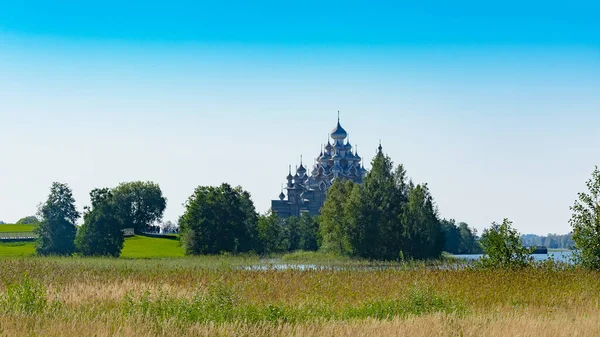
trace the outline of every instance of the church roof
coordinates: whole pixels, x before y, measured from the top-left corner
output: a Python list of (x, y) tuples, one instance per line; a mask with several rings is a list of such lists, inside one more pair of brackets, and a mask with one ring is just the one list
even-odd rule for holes
[(325, 147), (326, 150), (331, 151), (329, 150), (333, 149), (333, 147), (328, 139), (328, 142), (326, 146)]
[(297, 173), (301, 175), (305, 173), (306, 173), (306, 169), (304, 167), (302, 163), (301, 163), (300, 167), (297, 169)]
[(331, 132), (331, 137), (334, 139), (344, 139), (347, 137), (347, 133), (340, 124), (339, 119), (337, 125)]

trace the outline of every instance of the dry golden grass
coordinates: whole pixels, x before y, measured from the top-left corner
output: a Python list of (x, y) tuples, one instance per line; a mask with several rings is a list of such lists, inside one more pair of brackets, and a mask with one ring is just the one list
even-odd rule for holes
[(99, 337), (118, 336), (191, 336), (310, 336), (319, 337), (342, 336), (352, 337), (375, 336), (406, 336), (415, 337), (460, 336), (468, 337), (473, 336), (503, 337), (510, 336), (600, 336), (600, 313), (596, 311), (582, 313), (564, 312), (547, 313), (534, 310), (514, 313), (510, 312), (462, 317), (434, 314), (404, 319), (382, 320), (369, 319), (343, 322), (336, 321), (295, 324), (274, 324), (270, 323), (248, 324), (237, 322), (222, 324), (194, 324), (182, 327), (175, 321), (165, 323), (158, 327), (140, 320), (125, 320), (117, 318), (99, 319), (92, 321), (86, 318), (61, 320), (26, 318), (16, 319), (12, 317), (0, 316), (0, 336), (95, 336)]
[(285, 270), (248, 271), (236, 267), (240, 261), (229, 263), (208, 259), (140, 260), (27, 258), (0, 260), (0, 336), (335, 336), (600, 336), (600, 274), (575, 268), (540, 267), (522, 270), (445, 270), (420, 268), (409, 270), (311, 270), (307, 271)]

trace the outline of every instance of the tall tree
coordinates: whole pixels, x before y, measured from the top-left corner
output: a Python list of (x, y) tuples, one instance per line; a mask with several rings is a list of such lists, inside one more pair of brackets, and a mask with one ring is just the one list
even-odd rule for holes
[(405, 227), (404, 230), (404, 239), (403, 252), (404, 256), (421, 259), (424, 258), (438, 257), (441, 253), (443, 248), (443, 238), (440, 223), (435, 209), (433, 203), (433, 199), (426, 184), (422, 184), (410, 189), (408, 199), (403, 215)]
[(461, 233), (454, 219), (448, 220), (444, 219), (440, 222), (442, 231), (444, 238), (444, 251), (454, 254), (460, 254), (461, 242)]
[(258, 250), (259, 253), (266, 254), (287, 250), (289, 246), (288, 236), (281, 221), (274, 212), (270, 211), (266, 214), (258, 216), (258, 235), (260, 244)]
[(47, 200), (41, 207), (39, 211), (39, 216), (41, 219), (40, 225), (34, 230), (38, 235), (36, 246), (36, 250), (39, 255), (71, 255), (75, 250), (74, 240), (77, 230), (75, 224), (80, 215), (76, 209), (72, 191), (67, 184), (54, 182), (51, 187), (50, 193)]
[(393, 163), (389, 157), (383, 154), (380, 148), (372, 163), (372, 168), (365, 178), (363, 187), (348, 180), (344, 182), (336, 180), (328, 191), (326, 200), (321, 211), (320, 228), (323, 242), (322, 249), (344, 254), (374, 259), (395, 260), (403, 257), (410, 258), (426, 258), (439, 256), (443, 247), (443, 238), (436, 209), (426, 184), (414, 186), (411, 182), (407, 182), (405, 169), (401, 164), (394, 170)]
[(573, 213), (570, 222), (573, 229), (573, 234), (572, 238), (577, 248), (574, 252), (576, 260), (582, 265), (588, 268), (598, 270), (600, 269), (600, 171), (596, 165), (590, 179), (586, 182), (587, 192), (578, 193), (578, 198), (570, 209)]
[(165, 209), (167, 200), (162, 194), (162, 192), (158, 184), (151, 182), (134, 181), (134, 182), (122, 183), (112, 190), (112, 194), (117, 207), (118, 214), (125, 229), (126, 228), (134, 228), (135, 232), (138, 233), (145, 231), (155, 222), (161, 220)]
[(477, 239), (477, 232), (475, 228), (471, 228), (467, 223), (463, 222), (458, 224), (461, 240), (461, 245), (460, 254), (477, 254), (482, 252), (482, 250)]
[(121, 220), (118, 216), (116, 203), (110, 189), (105, 188), (92, 190), (90, 194), (92, 206), (86, 209), (84, 216), (84, 223), (78, 231), (75, 241), (78, 251), (85, 256), (107, 256), (118, 257), (123, 247), (124, 239)]
[(309, 251), (317, 251), (319, 247), (319, 224), (318, 217), (314, 216), (310, 216), (308, 213), (304, 213), (300, 216), (299, 223), (299, 243), (298, 248), (302, 250)]
[(249, 193), (239, 188), (233, 188), (227, 183), (217, 187), (207, 186), (199, 186), (185, 204), (186, 210), (179, 220), (180, 230), (187, 254), (214, 254), (222, 252), (242, 252), (249, 251), (255, 246), (257, 231), (257, 215)]
[(347, 224), (344, 215), (344, 206), (347, 196), (346, 185), (340, 180), (336, 179), (328, 190), (325, 202), (321, 210), (320, 223), (320, 229), (322, 240), (322, 249), (328, 252), (332, 252), (344, 255), (350, 255), (352, 252), (352, 247), (349, 238)]
[(294, 251), (300, 249), (300, 241), (301, 237), (300, 228), (300, 218), (292, 216), (284, 220), (287, 237), (287, 245), (289, 251)]

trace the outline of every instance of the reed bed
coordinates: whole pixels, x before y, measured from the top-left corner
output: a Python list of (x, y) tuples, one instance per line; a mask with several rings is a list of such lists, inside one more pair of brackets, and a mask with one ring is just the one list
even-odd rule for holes
[[(137, 260), (61, 258), (13, 258), (0, 260), (0, 336), (60, 336), (66, 333), (87, 336), (329, 336), (370, 336), (393, 335), (420, 336), (498, 336), (502, 335), (531, 336), (546, 335), (591, 336), (600, 334), (600, 274), (570, 266), (547, 264), (520, 270), (486, 270), (469, 267), (457, 268), (450, 261), (447, 268), (440, 268), (441, 264), (388, 264), (385, 268), (367, 261), (351, 262), (320, 269), (276, 269), (254, 256), (215, 256), (194, 258)], [(264, 269), (247, 269), (255, 265), (265, 265)]]

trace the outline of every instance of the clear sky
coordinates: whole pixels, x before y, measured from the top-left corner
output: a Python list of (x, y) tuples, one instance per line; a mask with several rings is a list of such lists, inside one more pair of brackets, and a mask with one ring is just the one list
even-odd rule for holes
[(66, 182), (73, 188), (79, 209), (88, 204), (91, 188), (115, 186), (122, 181), (151, 180), (159, 183), (169, 201), (164, 220), (176, 220), (183, 211), (183, 204), (196, 186), (228, 182), (250, 190), (258, 210), (264, 213), (279, 193), (289, 164), (297, 165), (301, 154), (311, 163), (335, 123), (338, 109), (344, 126), (363, 158), (371, 159), (380, 138), (386, 151), (396, 163), (403, 163), (415, 182), (428, 182), (442, 217), (465, 221), (479, 229), (508, 216), (522, 233), (568, 232), (571, 205), (600, 158), (600, 4), (596, 1), (503, 1), (496, 4), (480, 1), (457, 2), (315, 1), (94, 1), (22, 1), (0, 1), (0, 220), (11, 222), (36, 211), (36, 205), (46, 199), (52, 181)]

